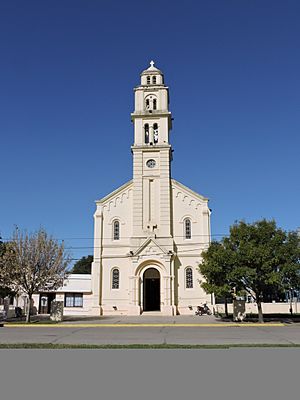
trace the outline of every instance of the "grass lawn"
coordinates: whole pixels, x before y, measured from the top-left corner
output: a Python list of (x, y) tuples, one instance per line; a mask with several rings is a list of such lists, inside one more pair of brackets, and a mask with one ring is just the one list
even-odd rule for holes
[(167, 349), (171, 350), (178, 349), (189, 349), (193, 350), (198, 349), (219, 349), (242, 348), (300, 348), (300, 344), (224, 344), (216, 345), (218, 344), (206, 345), (188, 345), (166, 344), (141, 344), (119, 345), (104, 345), (68, 344), (37, 343), (26, 343), (10, 344), (0, 343), (0, 349), (147, 349)]

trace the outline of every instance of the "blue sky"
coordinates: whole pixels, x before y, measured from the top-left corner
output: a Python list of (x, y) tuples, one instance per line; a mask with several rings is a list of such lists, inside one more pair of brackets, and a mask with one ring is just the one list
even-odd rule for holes
[(42, 226), (57, 238), (65, 240), (75, 259), (92, 252), (94, 200), (102, 197), (132, 177), (132, 158), (130, 149), (133, 139), (133, 128), (129, 118), (133, 108), (133, 87), (139, 83), (139, 75), (152, 58), (165, 75), (165, 80), (170, 88), (170, 106), (174, 119), (171, 139), (174, 150), (172, 176), (194, 190), (210, 198), (212, 212), (212, 233), (215, 238), (228, 233), (229, 226), (236, 220), (245, 219), (248, 223), (263, 218), (274, 218), (283, 229), (294, 230), (300, 226), (299, 210), (300, 198), (299, 172), (300, 124), (300, 1), (222, 0), (151, 1), (65, 0), (54, 1), (26, 0), (9, 0), (0, 2), (0, 132), (1, 140), (0, 235), (9, 239), (15, 224), (32, 232)]

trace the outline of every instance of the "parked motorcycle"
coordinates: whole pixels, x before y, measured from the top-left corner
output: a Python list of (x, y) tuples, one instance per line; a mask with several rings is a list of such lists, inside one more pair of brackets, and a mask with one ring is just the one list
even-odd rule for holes
[(206, 305), (208, 304), (204, 304), (200, 306), (197, 306), (197, 311), (196, 309), (195, 315), (199, 315), (200, 316), (204, 314), (208, 315), (212, 315), (212, 313), (208, 306)]

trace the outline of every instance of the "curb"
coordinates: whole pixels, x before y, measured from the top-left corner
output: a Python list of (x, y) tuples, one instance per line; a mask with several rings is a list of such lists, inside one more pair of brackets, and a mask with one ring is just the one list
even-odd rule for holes
[(286, 325), (282, 323), (269, 323), (259, 324), (251, 323), (247, 324), (235, 323), (230, 323), (222, 324), (224, 323), (204, 324), (206, 323), (200, 324), (185, 323), (180, 324), (168, 323), (150, 323), (136, 324), (132, 323), (122, 324), (108, 324), (102, 323), (104, 324), (27, 324), (29, 325), (21, 324), (6, 324), (5, 327), (10, 328), (18, 327), (19, 328), (128, 328), (161, 327), (171, 327), (175, 328), (186, 327), (210, 328), (227, 327), (241, 327), (245, 328), (250, 327), (283, 327)]

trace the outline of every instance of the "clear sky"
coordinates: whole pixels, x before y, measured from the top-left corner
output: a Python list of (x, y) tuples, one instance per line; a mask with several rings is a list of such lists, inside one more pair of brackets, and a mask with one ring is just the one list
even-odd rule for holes
[(0, 233), (3, 238), (10, 238), (15, 225), (32, 232), (42, 226), (57, 238), (64, 239), (75, 259), (92, 252), (94, 200), (104, 196), (133, 177), (131, 147), (133, 140), (133, 128), (129, 117), (133, 107), (133, 87), (139, 83), (139, 75), (152, 58), (165, 75), (165, 81), (170, 88), (170, 106), (174, 119), (171, 141), (174, 149), (172, 176), (195, 191), (210, 198), (212, 213), (212, 233), (215, 238), (228, 233), (229, 227), (235, 220), (243, 219), (250, 223), (261, 218), (274, 218), (280, 227), (295, 231), (300, 225), (299, 153), (300, 149), (300, 0), (151, 0), (56, 0), (1, 0), (0, 5), (0, 147), (1, 158), (0, 213)]

